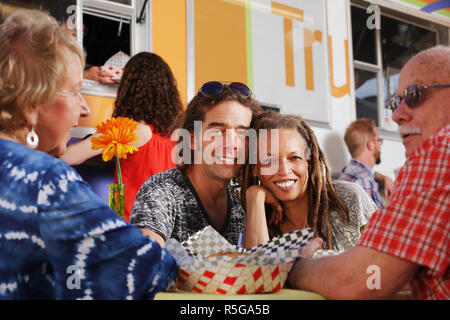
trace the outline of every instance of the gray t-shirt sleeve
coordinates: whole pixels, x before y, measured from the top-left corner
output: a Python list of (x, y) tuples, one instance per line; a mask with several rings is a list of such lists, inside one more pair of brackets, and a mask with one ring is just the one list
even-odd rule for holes
[(173, 194), (164, 187), (164, 181), (163, 181), (150, 177), (140, 188), (136, 196), (132, 209), (129, 222), (140, 228), (145, 228), (157, 233), (165, 240), (170, 238), (174, 228), (174, 212), (173, 207), (175, 202)]
[(337, 181), (333, 183), (333, 184), (337, 193), (344, 202), (349, 210), (351, 223), (359, 228), (367, 224), (373, 212), (377, 210), (376, 205), (370, 197), (359, 184), (352, 183), (343, 181)]
[(361, 186), (354, 183), (343, 181), (334, 181), (333, 184), (337, 194), (348, 208), (350, 221), (348, 225), (344, 225), (336, 211), (331, 211), (331, 222), (333, 231), (334, 245), (334, 249), (340, 252), (349, 248), (355, 246), (361, 235), (361, 228), (366, 225), (367, 225), (373, 212), (377, 210), (377, 208), (374, 202)]

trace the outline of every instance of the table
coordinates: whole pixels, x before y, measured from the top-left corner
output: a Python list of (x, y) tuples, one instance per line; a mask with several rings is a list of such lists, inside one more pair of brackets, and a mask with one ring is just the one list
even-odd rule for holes
[[(160, 292), (155, 295), (155, 300), (326, 300), (324, 297), (316, 293), (307, 291), (284, 288), (274, 293), (248, 294), (225, 295), (221, 294), (207, 294), (192, 292), (188, 292), (179, 290), (175, 292)], [(412, 300), (413, 298), (410, 291), (401, 291), (394, 295), (390, 300)]]
[(225, 295), (223, 294), (207, 294), (192, 292), (188, 292), (179, 290), (175, 292), (160, 292), (155, 295), (155, 300), (326, 300), (322, 295), (307, 291), (284, 288), (274, 293), (246, 294)]

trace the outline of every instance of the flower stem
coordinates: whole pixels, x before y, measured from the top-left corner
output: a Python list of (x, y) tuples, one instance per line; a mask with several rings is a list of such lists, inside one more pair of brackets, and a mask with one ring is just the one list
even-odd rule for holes
[(122, 180), (120, 164), (119, 157), (120, 156), (116, 155), (116, 162), (117, 172), (118, 184), (120, 185), (122, 184)]

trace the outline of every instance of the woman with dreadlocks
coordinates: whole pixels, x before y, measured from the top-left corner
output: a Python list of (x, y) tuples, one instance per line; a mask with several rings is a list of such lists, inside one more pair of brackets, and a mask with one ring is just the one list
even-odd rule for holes
[[(138, 190), (147, 178), (156, 173), (176, 167), (171, 157), (172, 148), (176, 145), (170, 138), (171, 130), (177, 116), (183, 109), (180, 97), (172, 71), (166, 62), (157, 54), (146, 52), (141, 52), (132, 57), (126, 65), (118, 88), (113, 117), (128, 117), (138, 122), (137, 132), (139, 141), (131, 143), (140, 149), (124, 159), (120, 159), (120, 163), (123, 182), (126, 186), (125, 191), (125, 208), (124, 217), (127, 222)], [(69, 146), (66, 153), (59, 158), (73, 165), (80, 164), (90, 158), (101, 154), (102, 150), (91, 150), (91, 137)]]
[(307, 227), (315, 229), (315, 236), (323, 239), (323, 248), (340, 252), (355, 245), (376, 206), (362, 188), (355, 184), (341, 181), (332, 182), (326, 158), (319, 146), (313, 131), (301, 117), (292, 115), (283, 115), (269, 111), (256, 116), (253, 127), (258, 135), (258, 160), (256, 164), (247, 164), (243, 172), (242, 178), (241, 201), (246, 210), (246, 231), (244, 237), (244, 247), (249, 248), (267, 241), (272, 237)]

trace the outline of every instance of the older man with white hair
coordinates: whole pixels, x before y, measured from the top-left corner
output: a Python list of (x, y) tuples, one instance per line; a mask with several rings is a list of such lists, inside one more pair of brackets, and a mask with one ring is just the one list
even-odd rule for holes
[[(316, 292), (333, 299), (356, 299), (389, 298), (409, 283), (413, 297), (420, 299), (450, 299), (450, 273), (449, 268), (450, 254), (450, 86), (450, 47), (439, 46), (421, 52), (408, 61), (400, 73), (397, 95), (390, 100), (390, 105), (393, 111), (393, 120), (398, 124), (407, 159), (398, 176), (391, 199), (387, 205), (372, 215), (369, 225), (356, 247), (349, 250), (338, 256), (315, 259), (306, 258), (297, 261), (289, 278), (289, 284), (294, 287)], [(314, 242), (309, 247), (319, 244)]]

